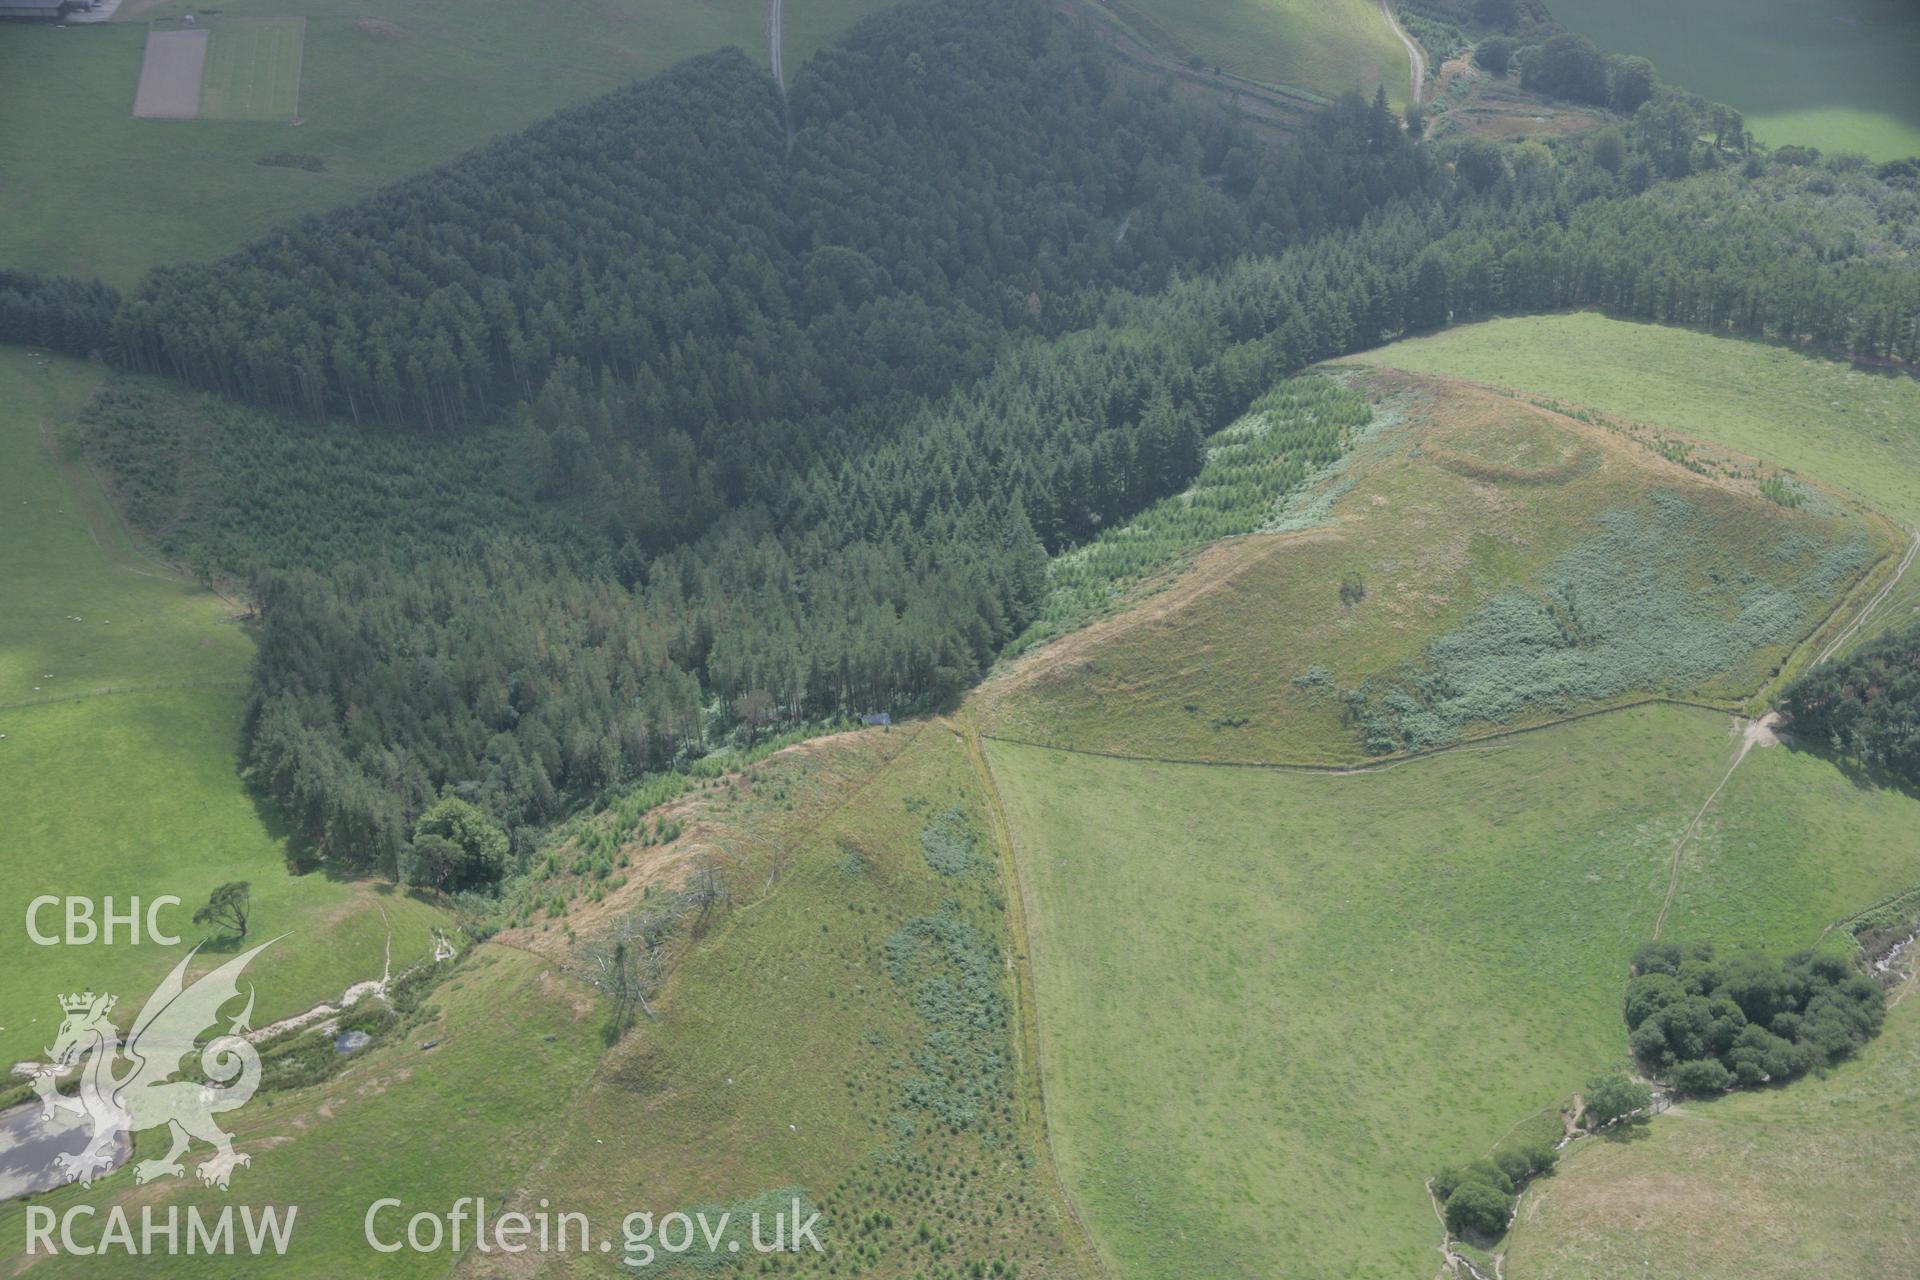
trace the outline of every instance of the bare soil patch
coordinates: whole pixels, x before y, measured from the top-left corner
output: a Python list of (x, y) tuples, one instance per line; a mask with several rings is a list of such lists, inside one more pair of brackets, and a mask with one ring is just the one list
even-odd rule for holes
[(138, 119), (190, 119), (198, 116), (202, 78), (206, 61), (209, 33), (206, 29), (189, 30), (156, 30), (149, 33), (132, 114)]

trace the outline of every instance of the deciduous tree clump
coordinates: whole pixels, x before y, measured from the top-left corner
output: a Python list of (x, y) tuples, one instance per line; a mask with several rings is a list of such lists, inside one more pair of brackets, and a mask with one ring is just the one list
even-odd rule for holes
[(1432, 1193), (1441, 1203), (1448, 1230), (1471, 1239), (1489, 1240), (1504, 1233), (1518, 1194), (1532, 1178), (1551, 1172), (1559, 1154), (1545, 1143), (1527, 1142), (1500, 1149), (1492, 1156), (1438, 1171), (1429, 1182)]
[(1842, 956), (1801, 951), (1780, 962), (1751, 951), (1720, 959), (1710, 945), (1647, 944), (1636, 953), (1624, 1001), (1633, 1055), (1650, 1070), (1666, 1073), (1677, 1092), (1699, 1096), (1715, 1095), (1737, 1084), (1744, 1087), (1787, 1080), (1846, 1058), (1879, 1031), (1885, 1013), (1881, 988)]

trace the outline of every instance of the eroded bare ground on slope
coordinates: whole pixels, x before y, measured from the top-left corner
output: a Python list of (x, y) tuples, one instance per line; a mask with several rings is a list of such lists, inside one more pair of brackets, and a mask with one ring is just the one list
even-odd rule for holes
[[(496, 941), (564, 961), (577, 961), (581, 953), (646, 904), (681, 891), (709, 865), (719, 873), (736, 905), (774, 888), (788, 852), (815, 827), (858, 794), (860, 782), (885, 766), (913, 738), (915, 727), (844, 732), (797, 743), (735, 773), (710, 780), (648, 812), (645, 826), (615, 848), (616, 875), (601, 881), (590, 871), (570, 872), (586, 837), (577, 837), (552, 852), (563, 871), (541, 887), (541, 897), (564, 911), (542, 910), (539, 918), (497, 934)], [(611, 813), (598, 815), (589, 828), (611, 826)], [(673, 835), (654, 843), (652, 835), (663, 831)]]
[(1498, 78), (1475, 66), (1469, 54), (1462, 54), (1440, 65), (1428, 98), (1428, 135), (1437, 139), (1465, 135), (1501, 139), (1535, 136), (1559, 137), (1602, 128), (1614, 121), (1606, 112), (1558, 102), (1520, 89), (1517, 71)]

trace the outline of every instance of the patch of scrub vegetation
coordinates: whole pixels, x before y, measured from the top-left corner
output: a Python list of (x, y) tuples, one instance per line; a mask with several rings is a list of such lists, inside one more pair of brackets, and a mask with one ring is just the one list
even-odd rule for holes
[[(1702, 710), (1646, 705), (1356, 775), (1115, 760), (988, 740), (1014, 836), (1041, 999), (1040, 1029), (1054, 1146), (1075, 1201), (1125, 1274), (1423, 1274), (1438, 1232), (1423, 1181), (1432, 1170), (1489, 1152), (1520, 1116), (1556, 1113), (1596, 1073), (1627, 1062), (1620, 979), (1659, 915), (1678, 839), (1724, 776), (1732, 749), (1726, 718)], [(1680, 859), (1669, 928), (1678, 935), (1783, 952), (1810, 944), (1824, 924), (1913, 882), (1910, 832), (1920, 803), (1894, 791), (1863, 798), (1824, 762), (1776, 748), (1750, 753)], [(1184, 1241), (1208, 1241), (1204, 1269)]]
[[(405, 1196), (408, 1208), (379, 1214), (375, 1227), (383, 1240), (403, 1239), (410, 1213), (429, 1208), (438, 1214), (463, 1196), (486, 1195), (493, 1206), (548, 1152), (552, 1133), (599, 1052), (591, 995), (541, 957), (485, 944), (466, 957), (431, 995), (431, 1014), (402, 1034), (355, 1054), (319, 1084), (262, 1094), (221, 1119), (252, 1163), (235, 1171), (230, 1193), (204, 1187), (192, 1173), (135, 1187), (132, 1168), (122, 1168), (88, 1190), (72, 1184), (33, 1199), (59, 1213), (77, 1204), (123, 1205), (138, 1224), (141, 1204), (154, 1206), (162, 1222), (169, 1207), (197, 1207), (210, 1220), (236, 1199), (256, 1205), (300, 1206), (288, 1253), (261, 1267), (276, 1277), (325, 1279), (366, 1272), (370, 1255), (364, 1229), (369, 1207), (384, 1196)], [(133, 1277), (195, 1277), (207, 1274), (206, 1257), (168, 1252), (163, 1245), (143, 1256), (114, 1256), (112, 1274)], [(381, 1275), (444, 1276), (449, 1256), (404, 1250), (379, 1259)], [(98, 1276), (102, 1259), (64, 1252), (36, 1257), (33, 1271), (48, 1276)], [(158, 1158), (170, 1138), (164, 1128), (137, 1136), (133, 1159)], [(0, 1229), (22, 1240), (24, 1204), (0, 1206)]]
[(964, 875), (976, 865), (975, 852), (979, 837), (958, 806), (945, 810), (927, 823), (920, 833), (920, 844), (929, 866), (942, 876), (953, 877)]
[(1101, 533), (1094, 541), (1056, 557), (1049, 565), (1047, 588), (1034, 622), (1008, 649), (1015, 654), (1074, 628), (1124, 602), (1130, 589), (1199, 547), (1219, 539), (1271, 529), (1282, 521), (1288, 498), (1312, 475), (1340, 459), (1357, 434), (1368, 429), (1377, 411), (1365, 397), (1332, 376), (1313, 374), (1285, 381), (1257, 399), (1244, 416), (1208, 439), (1201, 469), (1187, 489), (1152, 505), (1122, 526)]
[(1457, 741), (1472, 724), (1505, 724), (1542, 707), (1561, 713), (1637, 691), (1683, 692), (1712, 688), (1725, 673), (1743, 672), (1752, 654), (1773, 652), (1810, 629), (1844, 586), (1875, 560), (1875, 549), (1862, 537), (1831, 543), (1800, 530), (1783, 531), (1746, 566), (1727, 559), (1723, 531), (1702, 508), (1670, 493), (1654, 492), (1641, 507), (1603, 514), (1602, 532), (1548, 565), (1530, 589), (1495, 595), (1462, 626), (1431, 641), (1423, 669), (1365, 685), (1365, 702), (1348, 702), (1370, 754), (1427, 749)]
[(1627, 699), (1668, 695), (1741, 706), (1797, 656), (1862, 574), (1887, 572), (1896, 530), (1839, 497), (1789, 508), (1762, 496), (1762, 465), (1727, 452), (1692, 448), (1679, 460), (1612, 421), (1442, 380), (1348, 370), (1351, 396), (1376, 402), (1369, 424), (1349, 429), (1347, 452), (1287, 496), (1271, 528), (1208, 548), (1131, 609), (1023, 656), (984, 685), (975, 705), (984, 731), (1001, 738), (1135, 756), (1247, 763), (1333, 764), (1438, 746)]
[[(690, 934), (652, 1008), (610, 1052), (523, 1194), (609, 1215), (752, 1197), (770, 1187), (793, 1188), (819, 1206), (827, 1255), (805, 1274), (1085, 1275), (1095, 1267), (1051, 1180), (1020, 1030), (1006, 901), (977, 773), (962, 741), (939, 724), (843, 736), (789, 751), (739, 776), (737, 793), (722, 782), (669, 804), (665, 812), (690, 824), (676, 847), (634, 848), (633, 875), (671, 885), (671, 869), (649, 859), (715, 857), (729, 893)], [(565, 944), (560, 928), (578, 931), (580, 955), (625, 912), (644, 911), (662, 892), (573, 906), (549, 934), (502, 936), (544, 948)], [(928, 836), (942, 859), (966, 845), (966, 874), (943, 875), (928, 857)]]
[(900, 1084), (905, 1108), (927, 1112), (954, 1131), (976, 1127), (987, 1117), (1003, 1123), (1011, 1119), (1008, 1079), (1009, 1009), (999, 969), (1000, 954), (985, 935), (952, 910), (910, 918), (884, 945), (888, 973), (910, 996), (925, 1026), (922, 1044), (910, 1057), (916, 1071)]
[(538, 847), (498, 887), (495, 900), (477, 899), (471, 905), (495, 927), (506, 929), (530, 926), (543, 912), (549, 921), (563, 916), (577, 903), (593, 906), (626, 888), (630, 878), (655, 860), (653, 852), (675, 845), (692, 822), (722, 808), (733, 824), (771, 810), (788, 812), (806, 807), (790, 790), (796, 774), (783, 769), (753, 769), (758, 764), (804, 742), (850, 728), (845, 722), (830, 721), (789, 730), (769, 738), (719, 748), (674, 770), (652, 774), (602, 792), (592, 804), (542, 833)]

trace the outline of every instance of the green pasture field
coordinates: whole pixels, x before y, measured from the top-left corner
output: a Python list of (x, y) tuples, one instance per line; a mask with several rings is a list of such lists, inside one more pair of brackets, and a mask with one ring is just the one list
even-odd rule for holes
[(1904, 525), (1920, 524), (1920, 381), (1903, 372), (1866, 367), (1773, 345), (1583, 313), (1492, 320), (1400, 342), (1362, 357), (1372, 363), (1488, 383), (1587, 407), (1708, 440), (1780, 465), (1848, 493)]
[[(766, 0), (628, 0), (561, 0), (535, 7), (506, 0), (367, 0), (348, 15), (321, 0), (231, 0), (220, 25), (226, 31), (242, 18), (306, 18), (296, 125), (286, 120), (137, 121), (129, 115), (150, 19), (178, 18), (193, 6), (172, 0), (129, 21), (59, 29), (31, 24), (0, 24), (0, 119), (42, 122), (0, 135), (0, 265), (101, 278), (126, 289), (155, 265), (214, 258), (300, 214), (337, 205), (542, 118), (561, 106), (659, 71), (696, 54), (735, 44), (763, 63), (767, 58)], [(856, 18), (884, 6), (879, 0), (836, 0), (825, 18), (810, 14), (785, 35), (787, 72)], [(281, 155), (316, 159), (321, 171), (258, 161)]]
[(201, 119), (289, 121), (299, 113), (302, 55), (307, 19), (295, 17), (226, 21), (212, 24), (201, 89), (200, 112)]
[[(1002, 738), (1138, 757), (1242, 763), (1340, 764), (1439, 745), (1656, 694), (1736, 707), (1767, 685), (1869, 570), (1881, 574), (1903, 534), (1832, 499), (1787, 508), (1761, 495), (1764, 467), (1736, 456), (1684, 453), (1476, 388), (1398, 375), (1352, 382), (1375, 405), (1349, 454), (1290, 500), (1268, 532), (1214, 547), (1126, 613), (1021, 659), (984, 687), (977, 701), (984, 730)], [(1096, 543), (1133, 544), (1131, 525)]]
[(1882, 161), (1920, 153), (1920, 10), (1902, 0), (1584, 0), (1549, 0), (1549, 7), (1564, 24), (1591, 37), (1607, 51), (1650, 57), (1665, 80), (1741, 110), (1754, 135), (1771, 144), (1810, 144), (1829, 152), (1857, 152)]
[[(165, 946), (36, 946), (25, 935), (25, 905), (40, 894), (127, 898), (174, 894), (185, 903), (161, 921), (191, 946), (206, 933), (188, 919), (213, 886), (238, 878), (253, 883), (255, 937), (292, 931), (249, 970), (259, 987), (256, 1024), (298, 1012), (382, 971), (390, 922), (395, 969), (423, 954), (442, 913), (402, 895), (315, 875), (292, 877), (285, 868), (286, 842), (238, 777), (238, 739), (250, 645), (228, 602), (139, 557), (85, 469), (59, 461), (49, 443), (103, 375), (82, 364), (11, 348), (0, 352), (0, 577), (9, 590), (0, 621), (0, 807), (7, 815), (0, 885), (12, 960), (0, 981), (0, 1061), (38, 1058), (58, 1020), (57, 994), (86, 987), (120, 993), (130, 1016), (180, 954)], [(56, 925), (57, 912), (41, 916), (43, 932)]]
[(1503, 1271), (1512, 1280), (1638, 1280), (1648, 1276), (1685, 1276), (1693, 1280), (1787, 1280), (1816, 1273), (1860, 1280), (1902, 1280), (1912, 1274), (1920, 1212), (1910, 1190), (1920, 1178), (1920, 1152), (1912, 1138), (1920, 1129), (1920, 1001), (1905, 997), (1890, 1011), (1883, 1035), (1827, 1077), (1803, 1080), (1785, 1089), (1738, 1093), (1712, 1102), (1688, 1102), (1622, 1141), (1578, 1143), (1555, 1175), (1523, 1198)]
[[(1069, 1191), (1122, 1277), (1257, 1276), (1428, 1277), (1440, 1234), (1421, 1182), (1435, 1167), (1482, 1153), (1511, 1127), (1560, 1104), (1594, 1072), (1625, 1062), (1619, 995), (1631, 951), (1650, 934), (1667, 891), (1675, 842), (1726, 771), (1737, 745), (1724, 715), (1666, 706), (1629, 709), (1357, 775), (1116, 760), (987, 741), (1016, 847), (1039, 999), (1040, 1046), (1054, 1148)], [(1686, 853), (1665, 936), (1788, 949), (1812, 943), (1826, 923), (1920, 878), (1913, 842), (1920, 804), (1898, 793), (1860, 793), (1826, 762), (1773, 747), (1751, 755), (1711, 813), (1709, 835)]]
[(1309, 90), (1329, 96), (1356, 89), (1370, 95), (1383, 83), (1392, 102), (1405, 103), (1409, 84), (1409, 56), (1387, 24), (1375, 0), (1211, 0), (1198, 4), (1177, 0), (1128, 0), (1106, 6), (1138, 28), (1168, 36), (1180, 49), (1222, 69), (1263, 82)]
[[(443, 1215), (462, 1196), (485, 1196), (497, 1216), (548, 1151), (553, 1130), (598, 1059), (597, 999), (575, 979), (560, 976), (549, 962), (517, 950), (483, 944), (429, 998), (435, 1014), (394, 1040), (375, 1046), (322, 1084), (284, 1092), (266, 1091), (223, 1118), (238, 1148), (254, 1159), (234, 1172), (229, 1192), (205, 1189), (192, 1174), (136, 1187), (131, 1169), (123, 1168), (86, 1191), (72, 1185), (33, 1199), (58, 1213), (79, 1202), (96, 1206), (96, 1232), (112, 1204), (126, 1205), (139, 1234), (139, 1207), (195, 1206), (208, 1216), (231, 1204), (299, 1206), (291, 1245), (284, 1257), (230, 1259), (230, 1274), (330, 1278), (358, 1274), (445, 1276), (456, 1259), (450, 1252), (375, 1254), (362, 1235), (368, 1208), (383, 1197), (401, 1197), (405, 1208), (387, 1211), (375, 1224), (384, 1240), (403, 1238), (408, 1217), (421, 1210)], [(206, 1276), (210, 1260), (161, 1249), (141, 1257), (39, 1256), (31, 1261), (35, 1275)], [(0, 1230), (15, 1242), (24, 1240), (24, 1205), (0, 1207)], [(136, 1161), (165, 1153), (164, 1129), (136, 1141)], [(618, 1218), (595, 1227), (618, 1240)]]

